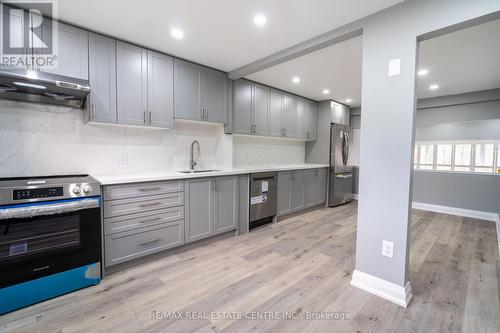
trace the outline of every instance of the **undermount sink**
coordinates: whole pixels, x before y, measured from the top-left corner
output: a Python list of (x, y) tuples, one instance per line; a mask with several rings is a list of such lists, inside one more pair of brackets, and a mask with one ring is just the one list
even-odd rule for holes
[(216, 172), (220, 170), (216, 170), (210, 169), (208, 170), (193, 170), (181, 171), (178, 172), (188, 174), (191, 173), (201, 173)]

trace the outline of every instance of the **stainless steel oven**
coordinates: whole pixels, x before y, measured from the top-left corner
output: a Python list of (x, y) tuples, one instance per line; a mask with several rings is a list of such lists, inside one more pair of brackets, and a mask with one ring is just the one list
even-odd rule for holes
[(101, 200), (99, 183), (89, 176), (57, 176), (38, 178), (18, 178), (0, 179), (0, 273), (0, 314), (90, 285), (99, 283), (101, 276)]

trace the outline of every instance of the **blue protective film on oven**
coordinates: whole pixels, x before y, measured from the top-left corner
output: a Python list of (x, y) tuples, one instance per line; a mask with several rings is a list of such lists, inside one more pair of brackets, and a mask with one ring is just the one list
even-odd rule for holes
[(0, 289), (0, 314), (2, 314), (55, 297), (89, 286), (99, 284), (101, 279), (100, 268), (100, 263), (96, 263), (84, 266), (48, 276), (25, 282), (15, 285)]

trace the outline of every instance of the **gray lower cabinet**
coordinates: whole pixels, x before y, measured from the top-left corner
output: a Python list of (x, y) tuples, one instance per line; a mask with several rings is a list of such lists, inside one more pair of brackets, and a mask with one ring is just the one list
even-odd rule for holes
[(238, 176), (225, 176), (220, 177), (193, 179), (185, 180), (185, 239), (186, 243), (198, 240), (212, 236), (216, 234), (236, 229), (238, 217)]
[(326, 168), (320, 168), (316, 169), (312, 169), (289, 171), (283, 171), (278, 173), (278, 216), (281, 216), (300, 211), (306, 208), (325, 203), (326, 199)]
[(292, 174), (292, 211), (294, 212), (302, 210), (305, 208), (304, 193), (305, 186), (304, 179), (304, 170), (295, 170)]
[(214, 183), (213, 178), (201, 178), (199, 179), (185, 180), (185, 243), (194, 241), (208, 237), (214, 234), (214, 220), (216, 216), (215, 210), (216, 208), (216, 202), (214, 190)]
[(238, 212), (238, 203), (239, 205), (238, 196), (238, 177), (234, 176), (229, 176), (225, 177), (218, 177), (214, 178), (217, 207), (216, 211), (215, 228), (215, 233), (220, 233), (236, 229), (237, 228)]
[(185, 213), (184, 200), (184, 181), (171, 181), (131, 184), (104, 186), (103, 192), (104, 250), (105, 267), (108, 267), (147, 255), (184, 244), (184, 217)]
[(227, 123), (228, 101), (228, 79), (226, 73), (214, 70), (192, 63), (178, 59), (174, 59), (174, 110), (175, 118), (192, 120), (207, 121), (218, 123)]
[(304, 204), (305, 208), (325, 203), (326, 199), (326, 168), (322, 168), (318, 169), (309, 169), (304, 171), (305, 178), (304, 179)]
[(117, 69), (117, 97), (118, 123), (128, 125), (147, 125), (147, 52), (145, 49), (129, 44), (118, 41), (116, 45)]
[(293, 171), (278, 172), (278, 216), (284, 215), (288, 214), (292, 212), (292, 177)]
[(117, 123), (116, 93), (116, 42), (114, 39), (97, 34), (91, 33), (89, 37), (89, 80), (91, 89), (87, 103), (87, 110), (85, 111), (86, 121), (92, 121), (108, 123)]

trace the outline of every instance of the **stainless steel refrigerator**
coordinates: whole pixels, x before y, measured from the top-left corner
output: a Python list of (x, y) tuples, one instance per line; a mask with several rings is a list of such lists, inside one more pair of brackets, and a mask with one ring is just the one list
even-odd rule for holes
[(348, 126), (339, 124), (331, 124), (330, 135), (330, 162), (329, 185), (329, 206), (336, 206), (351, 201), (352, 195), (352, 168), (349, 164), (349, 149), (350, 129)]

